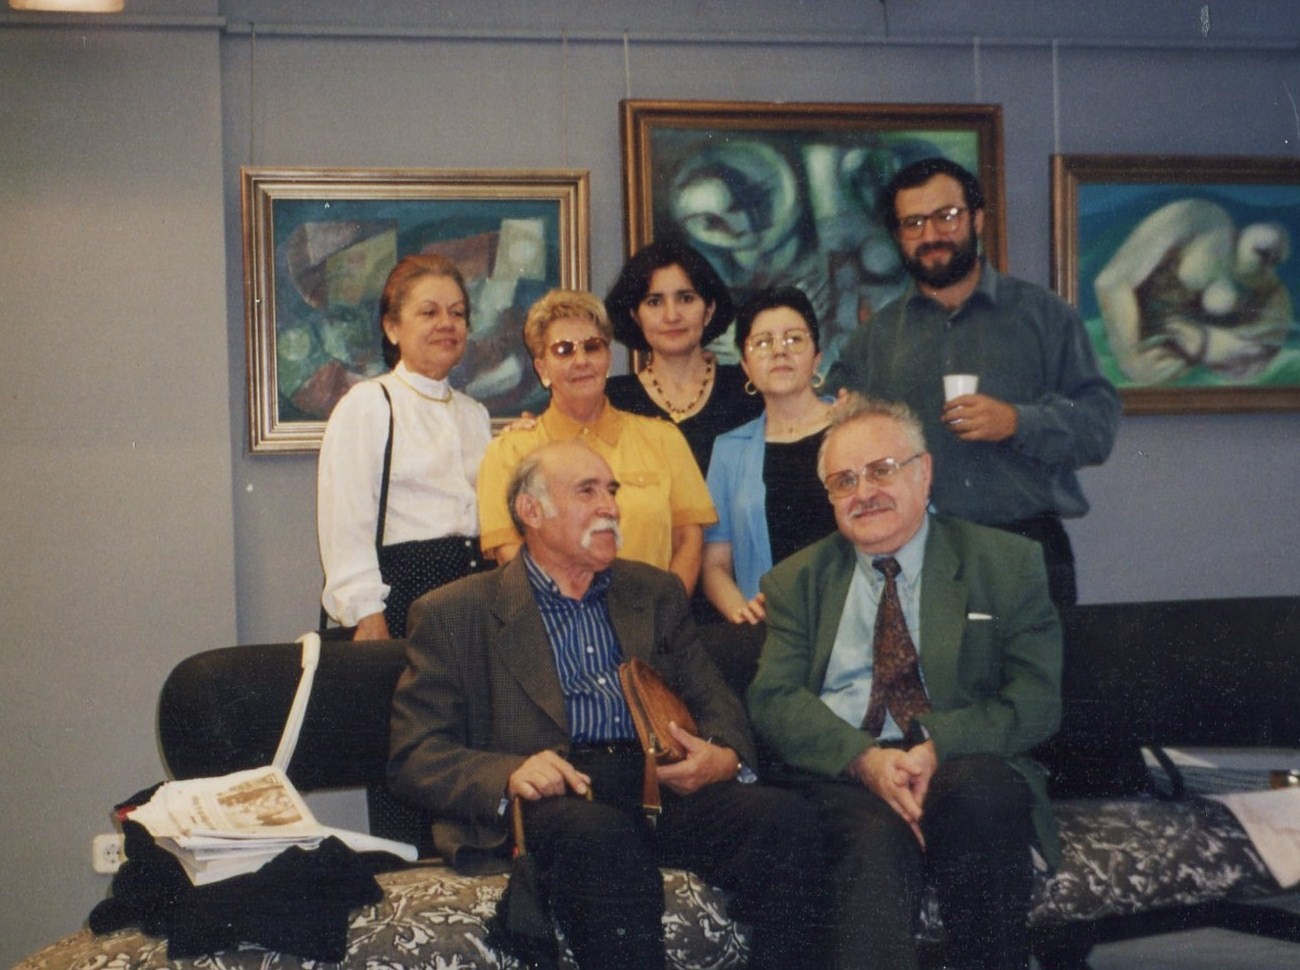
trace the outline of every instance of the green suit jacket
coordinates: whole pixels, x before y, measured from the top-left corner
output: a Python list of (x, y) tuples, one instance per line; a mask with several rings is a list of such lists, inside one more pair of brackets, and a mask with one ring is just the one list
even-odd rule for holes
[[(435, 814), (434, 844), (442, 855), (465, 869), (502, 848), (508, 829), (499, 809), (510, 774), (530, 755), (547, 748), (566, 754), (572, 741), (564, 698), (547, 634), (520, 555), (504, 566), (448, 584), (419, 599), (413, 608), (407, 667), (396, 687), (390, 729), (389, 783), (397, 794)], [(728, 686), (699, 641), (683, 587), (673, 574), (639, 562), (620, 559), (614, 561), (606, 602), (624, 659), (639, 657), (652, 665), (687, 704), (703, 736), (733, 749), (744, 763), (755, 764), (756, 754), (744, 707)]]
[[(940, 762), (962, 755), (985, 754), (1003, 757), (1025, 777), (1035, 795), (1034, 822), (1041, 852), (1053, 867), (1059, 858), (1059, 847), (1042, 769), (1025, 753), (1055, 732), (1060, 721), (1061, 623), (1049, 596), (1041, 548), (1027, 539), (958, 520), (932, 516), (924, 554), (920, 603), (920, 664), (933, 710), (919, 719), (934, 743)], [(747, 698), (756, 732), (792, 767), (830, 778), (841, 778), (847, 765), (876, 741), (870, 735), (840, 718), (819, 698), (856, 562), (854, 546), (834, 533), (781, 563), (764, 577), (761, 586), (767, 598), (767, 634), (758, 669)]]

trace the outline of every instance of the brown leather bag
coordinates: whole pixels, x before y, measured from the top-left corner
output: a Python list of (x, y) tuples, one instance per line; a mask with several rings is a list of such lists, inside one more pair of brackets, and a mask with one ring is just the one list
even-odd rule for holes
[(645, 777), (643, 787), (643, 809), (653, 825), (661, 811), (661, 800), (656, 770), (657, 764), (671, 764), (685, 759), (686, 751), (673, 737), (668, 728), (670, 720), (691, 734), (698, 734), (698, 726), (684, 703), (671, 689), (653, 667), (638, 658), (634, 658), (621, 664), (618, 669), (620, 684), (630, 709), (637, 735), (645, 755)]
[(693, 735), (698, 733), (696, 722), (683, 702), (671, 689), (653, 667), (637, 658), (621, 663), (618, 669), (620, 683), (631, 712), (637, 734), (644, 751), (660, 764), (670, 764), (683, 760), (686, 756), (685, 750), (672, 736), (668, 728), (670, 720)]

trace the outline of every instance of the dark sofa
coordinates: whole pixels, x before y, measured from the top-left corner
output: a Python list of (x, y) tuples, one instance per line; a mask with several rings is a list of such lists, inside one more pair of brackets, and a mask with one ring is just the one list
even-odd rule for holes
[[(1089, 605), (1065, 611), (1064, 719), (1060, 734), (1037, 753), (1053, 773), (1053, 802), (1066, 855), (1058, 872), (1038, 878), (1030, 920), (1038, 961), (1047, 970), (1086, 968), (1088, 952), (1096, 942), (1204, 925), (1219, 925), (1300, 942), (1300, 918), (1252, 902), (1281, 891), (1232, 814), (1218, 802), (1187, 796), (1174, 766), (1151, 773), (1143, 762), (1141, 747), (1226, 746), (1300, 748), (1300, 597)], [(300, 672), (296, 643), (222, 648), (195, 655), (177, 666), (162, 689), (158, 718), (160, 746), (174, 778), (216, 775), (271, 762)], [(383, 787), (389, 698), (404, 661), (401, 642), (326, 643), (290, 775), (301, 790), (367, 787), (372, 831), (415, 843), (431, 857), (427, 820), (391, 798)], [(349, 966), (457, 968), (518, 966), (484, 943), (484, 927), (505, 884), (505, 876), (461, 877), (435, 861), (380, 877), (386, 899), (358, 914), (351, 929)], [(666, 933), (671, 966), (743, 966), (748, 931), (725, 917), (725, 897), (686, 872), (665, 872)], [(20, 963), (23, 970), (112, 965), (124, 969), (190, 964), (166, 959), (165, 942), (128, 931), (96, 939), (83, 929)], [(728, 627), (701, 628), (713, 655), (733, 686), (742, 690), (753, 671), (760, 640), (753, 630)], [(252, 949), (217, 954), (201, 963), (210, 969), (300, 965), (295, 957)], [(920, 932), (933, 936), (942, 931), (931, 904)]]

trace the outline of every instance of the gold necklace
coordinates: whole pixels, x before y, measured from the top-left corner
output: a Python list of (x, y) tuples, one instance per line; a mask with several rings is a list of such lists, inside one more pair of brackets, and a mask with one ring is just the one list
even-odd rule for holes
[(449, 386), (445, 396), (438, 397), (420, 390), (404, 378), (401, 374), (394, 371), (393, 374), (400, 382), (420, 397), (435, 403), (446, 404), (452, 400), (452, 391)]
[(713, 378), (714, 370), (714, 361), (712, 357), (706, 357), (706, 371), (699, 390), (691, 401), (683, 407), (678, 407), (672, 404), (655, 376), (653, 369), (653, 360), (646, 368), (646, 372), (649, 376), (653, 388), (662, 402), (670, 417), (676, 423), (680, 423), (701, 401), (708, 389)]
[(777, 430), (778, 435), (788, 437), (794, 436), (796, 432), (800, 431), (805, 428), (822, 425), (828, 420), (830, 407), (819, 401), (819, 406), (815, 409), (815, 413), (811, 411), (806, 415), (792, 422), (786, 423)]

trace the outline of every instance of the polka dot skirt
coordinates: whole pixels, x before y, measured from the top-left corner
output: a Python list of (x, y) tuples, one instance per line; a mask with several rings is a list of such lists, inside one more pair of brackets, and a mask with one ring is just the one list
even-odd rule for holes
[(384, 612), (390, 635), (394, 638), (405, 637), (407, 616), (410, 605), (424, 593), (475, 572), (482, 571), (494, 565), (481, 554), (477, 537), (456, 536), (416, 541), (380, 547), (379, 559), (381, 576), (390, 589)]

